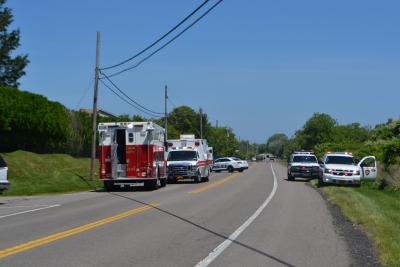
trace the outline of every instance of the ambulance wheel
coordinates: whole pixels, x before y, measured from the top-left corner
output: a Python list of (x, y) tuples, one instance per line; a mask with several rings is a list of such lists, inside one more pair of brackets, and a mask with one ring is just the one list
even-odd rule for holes
[(232, 173), (233, 171), (234, 173), (234, 168), (231, 166), (228, 167), (228, 172)]
[(114, 188), (114, 181), (106, 180), (108, 181), (104, 181), (104, 189), (107, 191), (112, 191)]
[(202, 180), (201, 175), (199, 172), (194, 178), (194, 182), (197, 183), (201, 183)]
[(148, 190), (155, 190), (157, 187), (157, 179), (152, 180), (146, 181), (144, 183), (144, 187)]
[(162, 178), (164, 179), (160, 179), (160, 187), (165, 187), (167, 183), (167, 178)]

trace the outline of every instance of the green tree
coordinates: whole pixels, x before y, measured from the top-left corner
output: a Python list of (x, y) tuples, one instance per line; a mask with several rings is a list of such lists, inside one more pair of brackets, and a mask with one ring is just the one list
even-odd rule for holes
[(0, 0), (0, 85), (5, 86), (17, 87), (20, 84), (16, 81), (25, 74), (25, 68), (29, 62), (27, 55), (18, 55), (14, 57), (12, 55), (12, 51), (16, 49), (19, 45), (20, 37), (20, 33), (18, 29), (10, 31), (9, 33), (8, 28), (13, 21), (12, 10), (4, 6), (6, 0)]
[(279, 134), (275, 134), (270, 137), (267, 142), (267, 151), (278, 157), (282, 157), (284, 154), (285, 149), (288, 143), (288, 138), (285, 134), (281, 133), (277, 133)]
[(315, 113), (305, 124), (302, 129), (296, 132), (294, 142), (298, 149), (306, 149), (308, 150), (313, 149), (316, 144), (330, 142), (334, 141), (334, 129), (337, 124), (336, 120), (327, 114), (319, 113)]

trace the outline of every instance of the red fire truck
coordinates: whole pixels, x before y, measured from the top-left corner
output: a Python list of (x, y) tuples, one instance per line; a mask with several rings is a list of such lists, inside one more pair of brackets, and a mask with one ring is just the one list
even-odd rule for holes
[(113, 123), (99, 123), (98, 127), (99, 135), (99, 147), (100, 177), (103, 181), (105, 190), (110, 190), (117, 186), (122, 186), (142, 183), (147, 189), (154, 189), (159, 186), (163, 188), (166, 184), (167, 175), (166, 170), (166, 162), (164, 150), (164, 137), (165, 129), (152, 122), (117, 122)]

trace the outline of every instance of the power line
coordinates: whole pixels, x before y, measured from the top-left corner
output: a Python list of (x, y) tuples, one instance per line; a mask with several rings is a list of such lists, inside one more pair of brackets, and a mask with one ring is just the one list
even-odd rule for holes
[(182, 20), (166, 33), (151, 44), (133, 56), (114, 65), (102, 68), (99, 70), (105, 70), (117, 67), (126, 63), (134, 59), (139, 56), (153, 47), (174, 31), (184, 23), (191, 17), (200, 10), (203, 6), (209, 2), (209, 0), (205, 0), (202, 4), (198, 6), (198, 7)]
[(154, 55), (160, 51), (178, 38), (197, 23), (209, 13), (223, 1), (224, 0), (220, 0), (212, 6), (198, 18), (179, 33), (166, 43), (156, 50), (149, 55), (144, 58), (134, 65), (131, 66), (122, 70), (109, 75), (107, 76), (109, 77), (113, 77), (135, 68), (139, 66), (143, 63), (149, 59)]
[(114, 90), (102, 80), (100, 80), (101, 83), (114, 94), (122, 100), (137, 110), (150, 116), (161, 118), (162, 117), (157, 115), (151, 114), (151, 113), (141, 109), (135, 105), (133, 104), (125, 98), (123, 97)]
[(129, 96), (121, 89), (111, 80), (109, 76), (100, 71), (100, 72), (113, 86), (115, 88), (127, 98), (141, 108), (147, 111), (148, 112), (153, 113), (158, 115), (162, 115), (165, 113), (157, 112), (147, 108), (136, 101)]

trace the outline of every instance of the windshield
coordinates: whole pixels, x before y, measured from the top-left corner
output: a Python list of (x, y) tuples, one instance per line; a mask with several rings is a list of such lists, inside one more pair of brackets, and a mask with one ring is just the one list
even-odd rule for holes
[(351, 165), (355, 165), (354, 159), (353, 157), (337, 156), (328, 156), (325, 163), (328, 164), (338, 164)]
[(197, 160), (197, 156), (196, 151), (170, 151), (168, 155), (168, 161), (190, 161)]
[(293, 158), (293, 162), (305, 162), (316, 163), (317, 161), (316, 157), (314, 156), (294, 156)]

